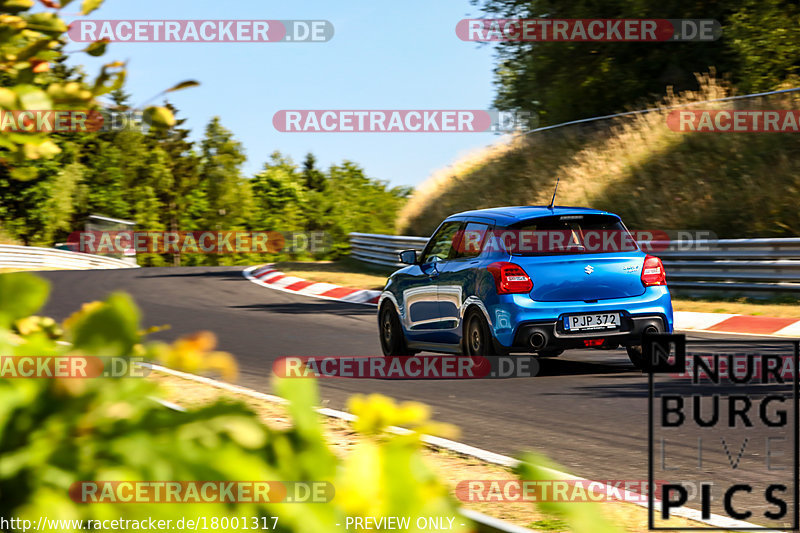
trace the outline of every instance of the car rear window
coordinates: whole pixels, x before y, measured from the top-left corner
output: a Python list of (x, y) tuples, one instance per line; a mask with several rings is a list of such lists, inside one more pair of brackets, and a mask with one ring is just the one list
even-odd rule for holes
[(517, 223), (497, 232), (498, 236), (507, 250), (515, 255), (597, 254), (635, 251), (639, 249), (634, 238), (618, 217), (612, 215), (592, 214), (569, 214), (534, 218)]

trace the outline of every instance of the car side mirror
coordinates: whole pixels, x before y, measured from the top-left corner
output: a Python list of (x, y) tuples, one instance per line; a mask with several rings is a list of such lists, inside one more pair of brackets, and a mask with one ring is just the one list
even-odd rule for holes
[(417, 264), (417, 252), (414, 250), (406, 250), (399, 253), (400, 263), (412, 265)]

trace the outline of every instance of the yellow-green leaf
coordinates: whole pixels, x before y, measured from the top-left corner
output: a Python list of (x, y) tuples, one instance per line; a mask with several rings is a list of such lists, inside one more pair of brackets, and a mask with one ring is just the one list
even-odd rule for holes
[(52, 104), (51, 100), (45, 91), (34, 87), (29, 86), (27, 87), (18, 87), (17, 90), (19, 100), (23, 109), (28, 110), (48, 110), (52, 108)]
[(37, 143), (26, 143), (23, 148), (24, 154), (28, 159), (50, 158), (62, 151), (56, 144), (49, 140), (44, 140), (43, 142)]
[(12, 179), (19, 181), (29, 181), (38, 177), (38, 169), (35, 167), (16, 167), (11, 170), (11, 175)]
[(107, 39), (101, 39), (103, 40), (96, 41), (90, 44), (84, 51), (88, 54), (95, 57), (102, 56), (106, 52), (106, 48), (110, 41)]
[(41, 39), (29, 45), (21, 51), (17, 53), (17, 60), (22, 61), (26, 60), (35, 56), (41, 52), (48, 49), (50, 44), (53, 40), (49, 39)]
[(43, 306), (49, 293), (49, 282), (44, 279), (28, 273), (13, 273), (0, 276), (0, 327), (8, 327), (13, 321), (33, 314)]
[(173, 126), (175, 123), (175, 119), (173, 113), (165, 107), (157, 106), (149, 107), (144, 111), (143, 116), (144, 121), (152, 125), (167, 127)]
[(201, 84), (194, 80), (188, 80), (181, 82), (170, 88), (163, 92), (172, 92), (192, 87), (198, 86)]
[[(118, 62), (113, 62), (102, 67), (100, 75), (96, 78), (92, 93), (97, 96), (109, 93), (117, 89), (121, 88), (124, 83), (126, 76), (126, 72), (124, 68), (124, 63)], [(109, 84), (107, 83), (114, 77), (113, 83)]]
[(39, 32), (49, 34), (54, 38), (68, 30), (67, 24), (54, 13), (50, 12), (40, 12), (38, 13), (34, 13), (28, 16), (28, 29), (35, 30)]
[(17, 105), (17, 95), (12, 90), (5, 88), (0, 88), (0, 107), (7, 109), (15, 109)]
[(81, 11), (82, 15), (87, 15), (95, 10), (100, 7), (104, 0), (83, 0)]
[(11, 13), (16, 13), (29, 10), (34, 4), (34, 0), (5, 0), (1, 5), (4, 12)]
[(133, 347), (139, 340), (138, 332), (139, 312), (129, 295), (122, 293), (114, 293), (104, 302), (79, 318), (69, 331), (74, 347), (92, 355), (117, 356), (125, 356), (130, 354)]

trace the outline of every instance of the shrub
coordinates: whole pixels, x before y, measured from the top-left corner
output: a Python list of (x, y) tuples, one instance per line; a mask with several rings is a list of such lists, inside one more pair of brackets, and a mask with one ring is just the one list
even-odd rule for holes
[[(419, 431), (403, 435), (386, 434), (386, 427), (396, 424), (428, 432), (440, 427), (428, 421), (429, 409), (414, 403), (397, 405), (383, 396), (355, 397), (349, 406), (360, 419), (354, 427), (362, 437), (344, 460), (336, 457), (326, 443), (317, 411), (316, 384), (311, 380), (275, 380), (275, 391), (289, 400), (292, 427), (278, 430), (261, 423), (254, 412), (241, 403), (222, 401), (184, 412), (169, 409), (152, 399), (162, 393), (154, 382), (146, 379), (101, 377), (92, 379), (0, 379), (0, 516), (23, 518), (37, 522), (39, 518), (97, 520), (120, 518), (189, 519), (201, 517), (278, 517), (277, 531), (339, 532), (346, 516), (455, 516), (457, 506), (446, 485), (436, 477), (421, 459)], [(214, 350), (214, 335), (203, 333), (179, 339), (171, 344), (144, 341), (138, 322), (139, 312), (127, 294), (113, 294), (106, 301), (88, 304), (60, 324), (50, 319), (32, 316), (46, 300), (49, 284), (29, 273), (0, 275), (0, 353), (7, 356), (141, 357), (195, 372), (213, 370), (233, 376), (236, 366), (231, 355)], [(70, 487), (78, 481), (106, 481), (166, 480), (317, 481), (332, 483), (336, 496), (327, 503), (204, 504), (78, 504), (69, 497)]]

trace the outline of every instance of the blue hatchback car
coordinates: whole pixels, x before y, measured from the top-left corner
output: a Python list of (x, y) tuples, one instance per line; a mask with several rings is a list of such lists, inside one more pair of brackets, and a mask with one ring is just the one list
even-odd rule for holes
[(534, 353), (541, 357), (553, 357), (574, 348), (612, 349), (624, 345), (634, 366), (642, 367), (642, 334), (673, 331), (672, 305), (661, 260), (642, 251), (616, 214), (587, 208), (519, 206), (470, 211), (452, 215), (442, 222), (421, 253), (410, 250), (399, 253), (401, 261), (409, 265), (391, 274), (378, 302), (379, 334), (384, 355), (411, 355), (422, 350), (470, 355)]

